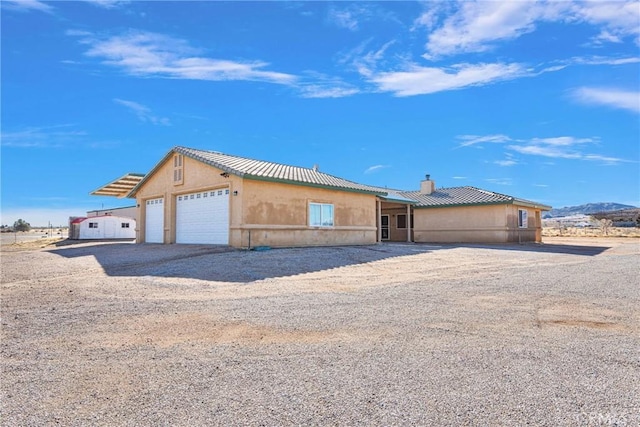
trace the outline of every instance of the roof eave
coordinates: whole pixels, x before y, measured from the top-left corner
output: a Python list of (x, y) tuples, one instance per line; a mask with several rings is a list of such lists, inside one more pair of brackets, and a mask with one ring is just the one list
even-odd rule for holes
[(270, 182), (274, 182), (302, 186), (317, 188), (329, 189), (333, 190), (357, 193), (363, 194), (380, 195), (384, 195), (384, 193), (371, 190), (359, 189), (335, 186), (312, 183), (278, 178), (274, 178), (254, 175), (244, 174), (243, 178), (252, 180)]
[(454, 204), (430, 205), (416, 205), (415, 208), (420, 209), (448, 208), (453, 207), (481, 206), (504, 205), (513, 205), (529, 207), (536, 209), (540, 209), (544, 211), (551, 210), (551, 207), (544, 205), (534, 203), (516, 199), (510, 200), (491, 202), (458, 203)]
[[(128, 193), (124, 192), (128, 189), (126, 185), (122, 184), (118, 184), (118, 182), (127, 180), (131, 180), (130, 177), (137, 177), (142, 178), (141, 181), (144, 180), (145, 174), (135, 173), (128, 173), (94, 190), (89, 193), (90, 195), (99, 196), (106, 196), (122, 198), (126, 197)], [(119, 191), (118, 188), (122, 188), (122, 186), (124, 191)]]

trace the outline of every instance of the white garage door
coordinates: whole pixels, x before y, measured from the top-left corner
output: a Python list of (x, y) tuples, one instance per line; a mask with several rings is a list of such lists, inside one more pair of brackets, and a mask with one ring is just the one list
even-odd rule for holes
[(164, 198), (159, 198), (157, 199), (147, 200), (146, 203), (145, 230), (145, 242), (150, 243), (164, 243)]
[(228, 244), (229, 234), (229, 189), (223, 189), (195, 193), (178, 196), (176, 200), (176, 243), (211, 244)]

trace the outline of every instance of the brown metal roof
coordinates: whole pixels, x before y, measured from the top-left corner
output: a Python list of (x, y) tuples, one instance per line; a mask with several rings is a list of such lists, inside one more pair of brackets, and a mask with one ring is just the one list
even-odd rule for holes
[(89, 194), (99, 196), (111, 196), (121, 198), (126, 197), (131, 191), (135, 187), (141, 182), (145, 175), (143, 174), (129, 173), (93, 191)]

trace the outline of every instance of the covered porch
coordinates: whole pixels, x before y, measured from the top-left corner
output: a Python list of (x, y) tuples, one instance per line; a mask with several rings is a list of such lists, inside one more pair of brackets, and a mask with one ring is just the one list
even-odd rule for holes
[(413, 206), (417, 202), (390, 191), (385, 197), (378, 197), (377, 202), (377, 242), (413, 242)]

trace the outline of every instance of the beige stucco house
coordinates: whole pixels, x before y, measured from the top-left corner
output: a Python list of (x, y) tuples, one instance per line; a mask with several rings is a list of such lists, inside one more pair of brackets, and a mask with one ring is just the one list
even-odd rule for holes
[[(418, 191), (391, 190), (357, 183), (321, 172), (316, 168), (303, 168), (184, 147), (175, 147), (143, 178), (131, 181), (137, 174), (125, 175), (122, 180), (129, 179), (128, 184), (117, 180), (108, 184), (110, 190), (119, 188), (118, 196), (136, 198), (137, 220), (136, 234), (138, 243), (183, 243), (222, 244), (240, 247), (272, 246), (365, 245), (383, 241), (504, 243), (509, 242), (539, 242), (541, 238), (541, 212), (551, 207), (501, 194), (470, 187), (436, 189), (433, 181), (427, 176)], [(100, 188), (91, 194), (103, 194)]]

